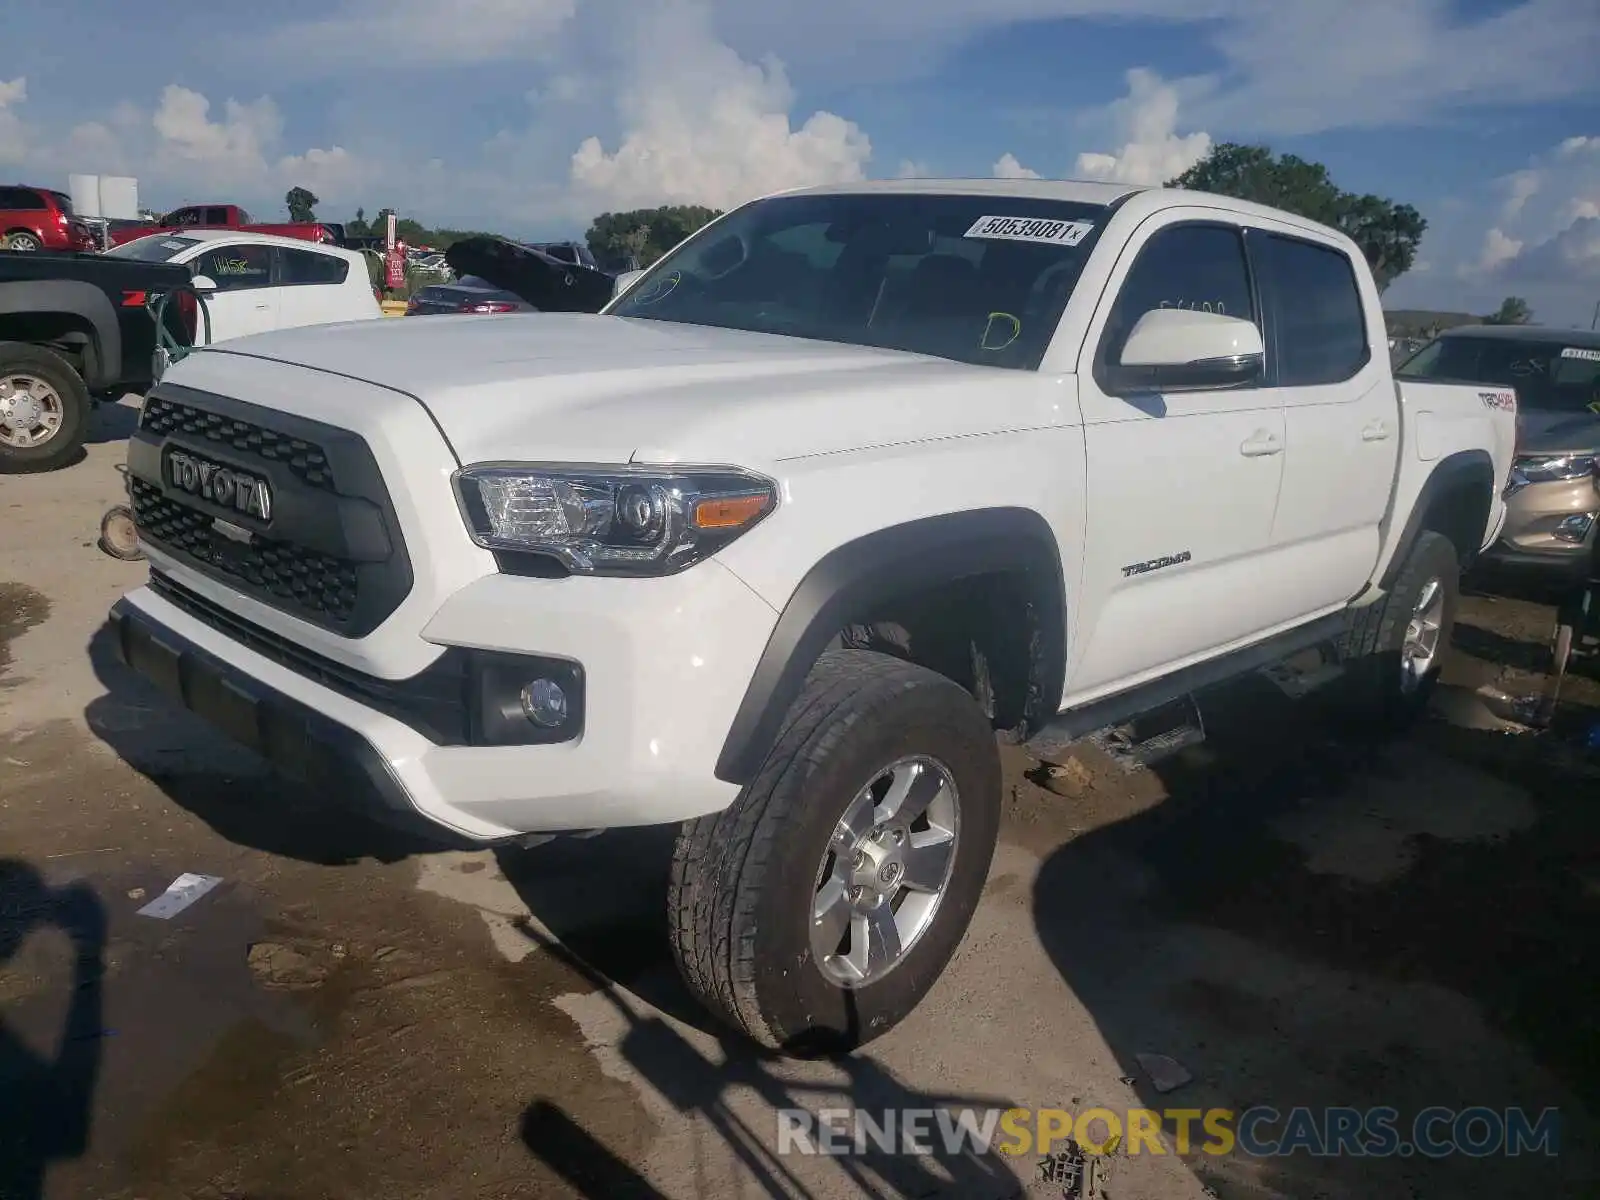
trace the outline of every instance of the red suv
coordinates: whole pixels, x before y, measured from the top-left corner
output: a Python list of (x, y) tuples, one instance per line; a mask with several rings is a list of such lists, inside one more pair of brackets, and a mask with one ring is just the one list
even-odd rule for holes
[(43, 250), (92, 252), (98, 248), (88, 227), (74, 215), (70, 198), (64, 193), (37, 187), (0, 185), (0, 244), (14, 251), (34, 251)]

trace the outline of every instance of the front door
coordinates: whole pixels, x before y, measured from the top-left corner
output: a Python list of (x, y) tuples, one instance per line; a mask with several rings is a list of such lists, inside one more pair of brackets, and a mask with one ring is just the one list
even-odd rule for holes
[(1078, 374), (1087, 454), (1087, 515), (1076, 646), (1069, 664), (1067, 698), (1076, 703), (1141, 682), (1195, 657), (1261, 633), (1286, 619), (1262, 575), (1282, 473), (1285, 423), (1279, 394), (1257, 384), (1194, 393), (1112, 395), (1101, 388), (1096, 365), (1115, 361), (1136, 320), (1152, 308), (1190, 308), (1253, 319), (1260, 326), (1259, 306), (1239, 228), (1223, 213), (1198, 207), (1158, 213), (1138, 228), (1120, 257), (1088, 332)]
[[(278, 290), (273, 285), (273, 246), (256, 243), (242, 243), (209, 249), (192, 261), (193, 274), (207, 276), (217, 286), (206, 297), (211, 326), (211, 342), (218, 342), (275, 329), (278, 324)], [(197, 342), (206, 341), (203, 319), (196, 332)]]

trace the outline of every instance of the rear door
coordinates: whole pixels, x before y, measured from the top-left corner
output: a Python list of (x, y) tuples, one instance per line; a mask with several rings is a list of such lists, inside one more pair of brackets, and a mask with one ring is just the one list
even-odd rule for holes
[(277, 263), (277, 328), (286, 328), (354, 319), (365, 314), (352, 310), (351, 295), (346, 286), (351, 264), (343, 257), (308, 249), (304, 250), (279, 246), (275, 248)]
[[(275, 247), (262, 243), (232, 243), (208, 249), (190, 262), (194, 273), (211, 279), (217, 288), (206, 297), (212, 332), (210, 341), (216, 342), (268, 331), (278, 328), (279, 288), (273, 287)], [(203, 321), (197, 332), (197, 341), (205, 341)]]
[(1400, 441), (1398, 401), (1383, 338), (1382, 313), (1368, 273), (1337, 243), (1287, 225), (1262, 222), (1247, 235), (1252, 263), (1262, 286), (1273, 391), (1281, 402), (1286, 436), (1283, 476), (1271, 537), (1281, 586), (1306, 613), (1342, 606), (1366, 583), (1380, 553), (1381, 531), (1395, 477)]

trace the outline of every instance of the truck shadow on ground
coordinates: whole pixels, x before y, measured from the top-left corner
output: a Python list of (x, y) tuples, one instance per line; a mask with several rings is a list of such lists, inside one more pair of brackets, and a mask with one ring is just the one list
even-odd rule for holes
[[(1150, 810), (1072, 840), (1046, 858), (1037, 877), (1033, 904), (1039, 938), (1071, 988), (1089, 1010), (1145, 1105), (1163, 1114), (1179, 1109), (1395, 1108), (1401, 1141), (1411, 1142), (1412, 1120), (1425, 1107), (1559, 1110), (1559, 1154), (1356, 1157), (1256, 1157), (1197, 1153), (1208, 1138), (1195, 1120), (1189, 1165), (1221, 1197), (1538, 1196), (1592, 1194), (1595, 1164), (1586, 1156), (1600, 1102), (1592, 1068), (1600, 1058), (1600, 853), (1600, 762), (1585, 757), (1579, 739), (1600, 710), (1570, 703), (1552, 733), (1511, 735), (1429, 722), (1392, 745), (1336, 736), (1319, 706), (1287, 704), (1266, 681), (1250, 681), (1206, 700), (1208, 740), (1195, 759), (1156, 767), (1169, 798)], [(1171, 1094), (1157, 1091), (1137, 1056), (1151, 1052), (1176, 1058), (1194, 1079)], [(1276, 1119), (1256, 1128), (1265, 1137), (1281, 1136), (1286, 1124)], [(1489, 641), (1476, 629), (1467, 639), (1479, 653)], [(1164, 1121), (1171, 1146), (1178, 1121)]]
[[(33, 931), (53, 925), (67, 935), (72, 945), (73, 964), (65, 1013), (51, 1051), (37, 1048), (38, 1038), (26, 1038), (0, 1015), (0, 1196), (6, 1200), (39, 1200), (43, 1193), (45, 1175), (50, 1164), (80, 1158), (87, 1150), (95, 1090), (101, 1062), (103, 956), (106, 918), (100, 899), (83, 883), (51, 888), (32, 865), (16, 860), (0, 859), (0, 971), (10, 967)], [(17, 997), (6, 996), (8, 1008)]]
[[(529, 930), (543, 950), (578, 971), (609, 1004), (624, 1030), (613, 1047), (620, 1061), (668, 1128), (696, 1130), (681, 1140), (689, 1149), (667, 1150), (672, 1175), (698, 1179), (699, 1195), (740, 1194), (799, 1200), (849, 1187), (848, 1194), (878, 1200), (947, 1196), (971, 1200), (1010, 1200), (1022, 1194), (1016, 1177), (998, 1153), (944, 1144), (936, 1129), (924, 1132), (931, 1153), (917, 1157), (866, 1138), (855, 1143), (851, 1154), (801, 1158), (784, 1148), (774, 1129), (774, 1113), (848, 1106), (868, 1112), (944, 1109), (951, 1112), (1009, 1108), (1005, 1097), (936, 1093), (909, 1088), (867, 1052), (810, 1066), (803, 1081), (793, 1063), (757, 1050), (740, 1037), (721, 1030), (699, 1037), (633, 1001), (626, 988), (563, 942)], [(580, 1195), (595, 1200), (667, 1200), (645, 1174), (605, 1147), (570, 1115), (548, 1100), (535, 1100), (522, 1116), (521, 1138), (532, 1156)], [(695, 1160), (686, 1172), (685, 1154)], [(815, 1129), (805, 1135), (816, 1145)]]
[(95, 406), (90, 416), (85, 444), (101, 444), (126, 441), (136, 429), (140, 416), (142, 398), (130, 397), (137, 403), (103, 403)]

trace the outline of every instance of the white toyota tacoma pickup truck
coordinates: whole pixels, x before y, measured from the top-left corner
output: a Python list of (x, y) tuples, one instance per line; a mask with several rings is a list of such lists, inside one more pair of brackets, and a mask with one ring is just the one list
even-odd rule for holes
[(177, 364), (148, 397), (129, 450), (132, 504), (152, 575), (111, 614), (123, 660), (333, 805), (369, 797), (374, 813), (480, 846), (643, 823), (681, 823), (667, 907), (682, 975), (708, 1008), (761, 1044), (799, 1053), (851, 1047), (879, 1035), (915, 1008), (962, 940), (990, 867), (1002, 800), (997, 738), (1047, 750), (1175, 703), (1199, 689), (1317, 648), (1366, 711), (1392, 725), (1421, 707), (1451, 626), (1460, 570), (1497, 537), (1515, 438), (1516, 394), (1503, 388), (1394, 382), (1379, 295), (1359, 250), (1340, 233), (1282, 212), (1197, 192), (1013, 180), (875, 182), (770, 195), (720, 217), (622, 289), (601, 312), (322, 326), (210, 346)]

